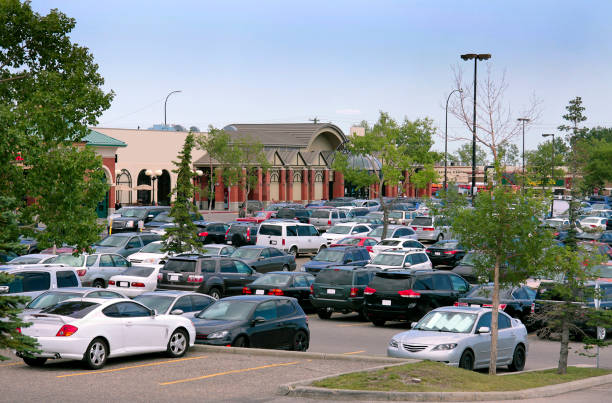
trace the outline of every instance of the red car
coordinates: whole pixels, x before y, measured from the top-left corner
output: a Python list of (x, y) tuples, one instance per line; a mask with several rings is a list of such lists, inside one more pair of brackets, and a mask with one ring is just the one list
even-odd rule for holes
[(258, 224), (273, 217), (273, 215), (277, 212), (271, 211), (258, 211), (254, 213), (254, 216), (250, 217), (238, 218), (237, 221), (244, 222), (251, 222), (258, 223)]
[(372, 247), (378, 243), (375, 238), (358, 236), (352, 236), (337, 240), (336, 242), (330, 245), (330, 247), (345, 246), (362, 246), (366, 248), (368, 252), (372, 253)]

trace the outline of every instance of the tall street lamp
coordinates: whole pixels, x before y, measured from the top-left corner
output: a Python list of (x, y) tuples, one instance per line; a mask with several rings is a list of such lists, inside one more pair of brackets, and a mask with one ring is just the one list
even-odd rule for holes
[(447, 145), (448, 117), (448, 105), (451, 95), (456, 92), (462, 93), (463, 91), (460, 87), (459, 89), (452, 90), (448, 96), (446, 103), (446, 108), (445, 129), (445, 150), (444, 171), (444, 181), (443, 188), (446, 192), (447, 188)]
[(522, 123), (522, 177), (523, 175), (522, 186), (524, 192), (525, 172), (525, 123), (530, 122), (530, 119), (526, 118), (518, 118), (517, 120)]
[(167, 124), (167, 119), (166, 121), (167, 112), (166, 114), (167, 101), (170, 95), (175, 94), (173, 93), (178, 93), (183, 92), (180, 90), (176, 90), (171, 92), (166, 96), (164, 106), (164, 128)]
[(550, 213), (552, 218), (553, 214), (553, 210), (554, 190), (555, 183), (554, 172), (554, 167), (555, 149), (554, 151), (555, 142), (554, 144), (555, 134), (553, 133), (545, 133), (541, 135), (543, 136), (541, 137), (548, 137), (552, 136), (552, 144), (551, 142), (552, 150), (551, 171), (551, 190), (553, 194), (553, 198), (551, 201), (551, 209)]
[(145, 175), (149, 176), (151, 178), (152, 184), (152, 204), (157, 206), (157, 202), (155, 196), (155, 182), (163, 173), (161, 169), (155, 170), (148, 169), (145, 171)]
[(476, 184), (476, 113), (477, 85), (477, 61), (480, 60), (480, 61), (487, 60), (491, 58), (491, 54), (464, 54), (460, 56), (464, 61), (474, 59), (474, 85), (473, 120), (473, 128), (472, 151), (472, 202), (475, 196)]

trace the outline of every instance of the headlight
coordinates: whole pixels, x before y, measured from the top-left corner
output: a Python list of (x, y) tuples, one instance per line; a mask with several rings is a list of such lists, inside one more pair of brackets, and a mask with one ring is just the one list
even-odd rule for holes
[(127, 221), (126, 223), (126, 227), (129, 228), (130, 228), (134, 226), (134, 221)]
[(208, 335), (207, 338), (210, 339), (218, 339), (226, 337), (229, 333), (228, 329), (223, 331), (215, 332)]
[(433, 348), (433, 352), (434, 351), (451, 350), (457, 347), (457, 344), (455, 343), (451, 343), (447, 344), (440, 344)]
[(399, 346), (399, 341), (395, 339), (391, 339), (389, 343), (389, 346), (393, 348), (398, 348)]

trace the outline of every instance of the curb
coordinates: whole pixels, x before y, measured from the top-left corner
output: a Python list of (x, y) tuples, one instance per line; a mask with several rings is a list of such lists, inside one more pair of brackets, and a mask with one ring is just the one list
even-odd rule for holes
[(217, 353), (221, 353), (278, 357), (328, 360), (354, 361), (365, 362), (371, 362), (393, 364), (399, 365), (418, 361), (420, 360), (410, 360), (380, 356), (354, 355), (349, 355), (326, 353), (305, 352), (281, 350), (263, 349), (235, 347), (216, 346), (204, 345), (195, 345), (189, 349)]
[[(548, 397), (554, 396), (605, 384), (612, 383), (612, 374), (535, 388), (512, 391), (484, 392), (402, 392), (368, 391), (323, 388), (319, 387), (307, 386), (314, 382), (342, 375), (356, 373), (351, 371), (333, 375), (280, 385), (277, 390), (277, 395), (327, 400), (358, 400), (381, 401), (453, 401), (460, 402), (473, 401), (518, 400)], [(403, 364), (387, 365), (367, 369), (362, 372), (370, 372)]]

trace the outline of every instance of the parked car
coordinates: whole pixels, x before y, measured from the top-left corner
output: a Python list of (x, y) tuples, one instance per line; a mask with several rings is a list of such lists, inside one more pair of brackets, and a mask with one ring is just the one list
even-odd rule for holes
[(278, 210), (275, 218), (282, 219), (289, 219), (299, 221), (299, 222), (308, 224), (313, 210), (302, 208), (285, 207)]
[(160, 268), (139, 266), (130, 267), (118, 274), (111, 276), (108, 282), (108, 289), (120, 292), (125, 295), (132, 298), (148, 291), (152, 291), (156, 289), (158, 275)]
[(316, 229), (321, 232), (327, 231), (329, 228), (338, 223), (343, 222), (347, 222), (348, 220), (346, 212), (335, 208), (315, 209), (310, 218), (310, 223), (315, 226)]
[[(524, 323), (528, 323), (529, 316), (534, 312), (535, 304), (536, 291), (530, 287), (524, 286), (514, 286), (510, 287), (501, 288), (499, 292), (500, 298), (500, 306), (499, 310), (503, 311), (512, 317), (520, 319)], [(476, 287), (469, 292), (466, 296), (459, 299), (455, 306), (463, 307), (468, 306), (481, 306), (487, 308), (491, 308), (492, 302), (493, 284), (487, 284)]]
[[(391, 357), (438, 361), (446, 363), (451, 366), (471, 370), (488, 367), (490, 358), (491, 334), (491, 310), (483, 308), (463, 307), (440, 307), (428, 313), (408, 331), (393, 336), (387, 348), (387, 355)], [(507, 366), (512, 371), (522, 371), (525, 365), (528, 349), (527, 329), (519, 320), (513, 319), (501, 311), (498, 315), (499, 328), (498, 333), (498, 347), (497, 366)]]
[(42, 293), (32, 300), (25, 306), (21, 315), (25, 315), (38, 313), (44, 309), (51, 307), (66, 300), (76, 298), (95, 298), (106, 299), (127, 298), (126, 296), (120, 293), (108, 290), (103, 290), (98, 288), (84, 287), (65, 287), (47, 291)]
[(108, 232), (115, 234), (121, 232), (132, 232), (138, 230), (139, 225), (143, 225), (143, 226), (151, 221), (159, 214), (163, 212), (170, 212), (170, 206), (135, 206), (133, 207), (123, 207), (115, 212), (114, 217), (109, 218), (109, 225)]
[(475, 284), (479, 282), (477, 274), (474, 268), (476, 261), (477, 253), (472, 251), (468, 251), (464, 256), (452, 270), (452, 272), (459, 275), (469, 282)]
[(388, 238), (379, 242), (379, 243), (372, 247), (372, 254), (376, 255), (382, 252), (395, 250), (408, 249), (412, 249), (425, 250), (425, 246), (421, 243), (413, 239), (399, 238)]
[(137, 252), (145, 246), (152, 242), (162, 240), (159, 234), (143, 232), (139, 233), (131, 233), (127, 232), (123, 233), (109, 235), (93, 245), (93, 251), (100, 253), (113, 253), (121, 255), (125, 257)]
[(295, 270), (296, 266), (295, 257), (286, 253), (276, 248), (263, 246), (251, 245), (253, 246), (243, 246), (237, 249), (232, 253), (231, 257), (239, 259), (260, 273), (265, 273), (273, 271), (284, 271)]
[(205, 244), (215, 243), (213, 244), (222, 244), (226, 242), (225, 236), (230, 226), (226, 223), (220, 222), (213, 222), (199, 221), (195, 223), (198, 228), (198, 240)]
[(131, 267), (131, 263), (124, 257), (120, 255), (111, 253), (95, 253), (90, 255), (88, 254), (75, 255), (71, 254), (59, 254), (53, 261), (53, 263), (63, 264), (75, 268), (82, 284), (87, 287), (92, 286), (106, 289), (108, 281), (112, 276), (120, 273)]
[(357, 207), (361, 207), (366, 208), (370, 211), (376, 211), (380, 210), (380, 202), (376, 200), (375, 200), (356, 199), (352, 201), (352, 204)]
[(275, 217), (276, 216), (276, 212), (272, 211), (257, 211), (253, 213), (253, 216), (247, 217), (241, 217), (237, 219), (237, 221), (242, 222), (250, 222), (254, 223), (259, 224), (264, 221)]
[[(144, 225), (145, 229), (148, 231), (162, 235), (164, 234), (166, 229), (170, 228), (175, 226), (174, 218), (169, 215), (171, 211), (163, 211), (156, 216), (150, 221)], [(195, 222), (196, 221), (201, 221), (203, 218), (200, 213), (190, 212), (191, 219)]]
[(363, 266), (369, 262), (370, 256), (366, 248), (353, 246), (340, 246), (342, 247), (327, 248), (322, 250), (308, 262), (303, 265), (302, 270), (315, 275), (322, 269), (332, 266), (342, 265)]
[(256, 279), (255, 281), (243, 287), (243, 295), (269, 295), (284, 296), (296, 298), (303, 309), (311, 308), (310, 297), (311, 286), (314, 281), (315, 277), (309, 274), (301, 272), (269, 272)]
[(445, 217), (435, 216), (417, 216), (411, 221), (411, 226), (417, 234), (418, 241), (433, 241), (437, 242), (445, 238), (449, 230), (449, 226)]
[(165, 244), (161, 241), (155, 241), (148, 244), (141, 249), (137, 252), (132, 254), (127, 258), (129, 262), (134, 265), (154, 267), (157, 268), (161, 268), (169, 255), (169, 251), (161, 251)]
[(25, 255), (18, 256), (12, 259), (7, 263), (11, 265), (41, 264), (50, 263), (54, 259), (56, 255), (46, 254), (29, 254)]
[(231, 245), (219, 244), (206, 244), (206, 245), (201, 253), (202, 255), (211, 256), (229, 256), (237, 249)]
[(394, 210), (389, 213), (389, 223), (399, 225), (409, 225), (416, 216), (420, 215), (419, 212), (412, 210)]
[[(172, 315), (159, 315), (154, 311), (137, 302), (118, 299), (107, 300), (87, 298), (78, 300), (68, 300), (44, 310), (39, 314), (27, 316), (23, 319), (33, 324), (21, 330), (23, 334), (35, 338), (41, 351), (32, 357), (22, 357), (26, 364), (32, 366), (41, 366), (49, 359), (66, 359), (81, 360), (91, 369), (101, 369), (109, 358), (128, 355), (165, 351), (173, 359), (184, 355), (195, 340), (195, 328), (189, 319)], [(126, 321), (130, 326), (125, 326)]]
[(339, 223), (329, 228), (322, 236), (322, 237), (326, 239), (328, 245), (333, 243), (335, 241), (350, 235), (364, 235), (372, 230), (372, 227), (366, 224), (362, 224), (350, 222), (344, 223)]
[(256, 279), (260, 275), (242, 261), (228, 257), (213, 257), (196, 254), (178, 256), (169, 258), (165, 265), (160, 271), (158, 278), (158, 289), (169, 290), (176, 290), (196, 292), (209, 295), (216, 299), (230, 295), (238, 295), (242, 293), (242, 288)]
[(411, 250), (392, 250), (386, 251), (376, 254), (366, 266), (367, 268), (381, 270), (403, 270), (407, 269), (414, 270), (432, 270), (433, 266), (424, 250), (413, 249)]
[(81, 283), (75, 269), (61, 265), (47, 264), (42, 265), (10, 266), (5, 266), (0, 269), (3, 273), (10, 274), (14, 276), (10, 283), (0, 284), (0, 295), (8, 295), (25, 296), (34, 298), (46, 291), (60, 288), (73, 287), (81, 287)]
[(607, 230), (607, 225), (608, 219), (600, 217), (589, 216), (589, 217), (584, 218), (579, 222), (580, 226), (583, 230), (598, 230), (602, 231)]
[(384, 225), (382, 219), (369, 214), (365, 216), (355, 217), (351, 218), (351, 222), (363, 224), (366, 224), (373, 228)]
[[(392, 225), (388, 225), (385, 239), (390, 238), (402, 238), (418, 240), (416, 233), (412, 228), (405, 226)], [(376, 239), (379, 243), (382, 239), (383, 231), (383, 225), (375, 228), (367, 234), (367, 236)]]
[(348, 266), (333, 266), (320, 270), (316, 277), (312, 286), (312, 291), (310, 297), (311, 304), (317, 311), (318, 316), (322, 319), (329, 319), (334, 312), (348, 313), (353, 312), (357, 312), (361, 318), (365, 319), (363, 311), (364, 290), (373, 277), (375, 271), (358, 266), (346, 265)]
[(257, 234), (258, 236), (259, 225), (255, 223), (245, 222), (241, 222), (239, 223), (235, 223), (230, 226), (225, 235), (225, 242), (232, 245), (237, 248), (244, 245), (255, 245), (257, 242)]
[[(250, 215), (257, 211), (263, 210), (264, 206), (263, 207), (263, 202), (258, 200), (249, 200), (247, 201), (246, 202), (246, 211), (248, 215)], [(240, 211), (241, 210), (245, 208), (245, 202), (242, 202), (239, 207)]]
[(548, 218), (541, 224), (543, 225), (541, 226), (550, 228), (556, 231), (566, 230), (570, 228), (570, 223), (569, 219), (565, 218)]
[(371, 255), (373, 250), (372, 247), (377, 244), (377, 241), (373, 238), (368, 237), (364, 236), (350, 236), (337, 240), (330, 245), (330, 247), (345, 246), (361, 246), (366, 248)]
[(466, 295), (470, 289), (470, 285), (458, 275), (448, 272), (426, 271), (381, 271), (376, 273), (364, 291), (365, 299), (364, 312), (368, 319), (372, 321), (375, 326), (383, 326), (386, 321), (410, 321), (417, 320), (434, 308), (445, 306), (451, 306), (460, 298)]
[(457, 240), (442, 240), (428, 247), (426, 251), (434, 267), (442, 265), (447, 266), (455, 267), (459, 262), (465, 256), (466, 252)]
[(262, 223), (260, 226), (256, 244), (260, 246), (269, 246), (277, 248), (286, 252), (296, 257), (301, 253), (316, 253), (322, 248), (326, 248), (326, 240), (322, 238), (317, 230), (313, 225), (298, 223), (277, 221), (279, 222)]
[(213, 297), (198, 293), (187, 291), (165, 290), (157, 290), (159, 291), (147, 292), (137, 296), (133, 299), (149, 308), (155, 310), (162, 315), (180, 315), (188, 318), (192, 318), (198, 313), (216, 301)]
[(217, 302), (198, 314), (194, 319), (196, 330), (196, 343), (218, 345), (231, 345), (237, 347), (246, 347), (284, 349), (303, 351), (308, 350), (310, 334), (306, 315), (295, 298), (273, 296), (246, 296), (228, 297)]
[(601, 243), (605, 243), (612, 246), (612, 231), (604, 231), (602, 232), (598, 231), (596, 232), (583, 232), (576, 235), (576, 238), (580, 240), (600, 242)]

